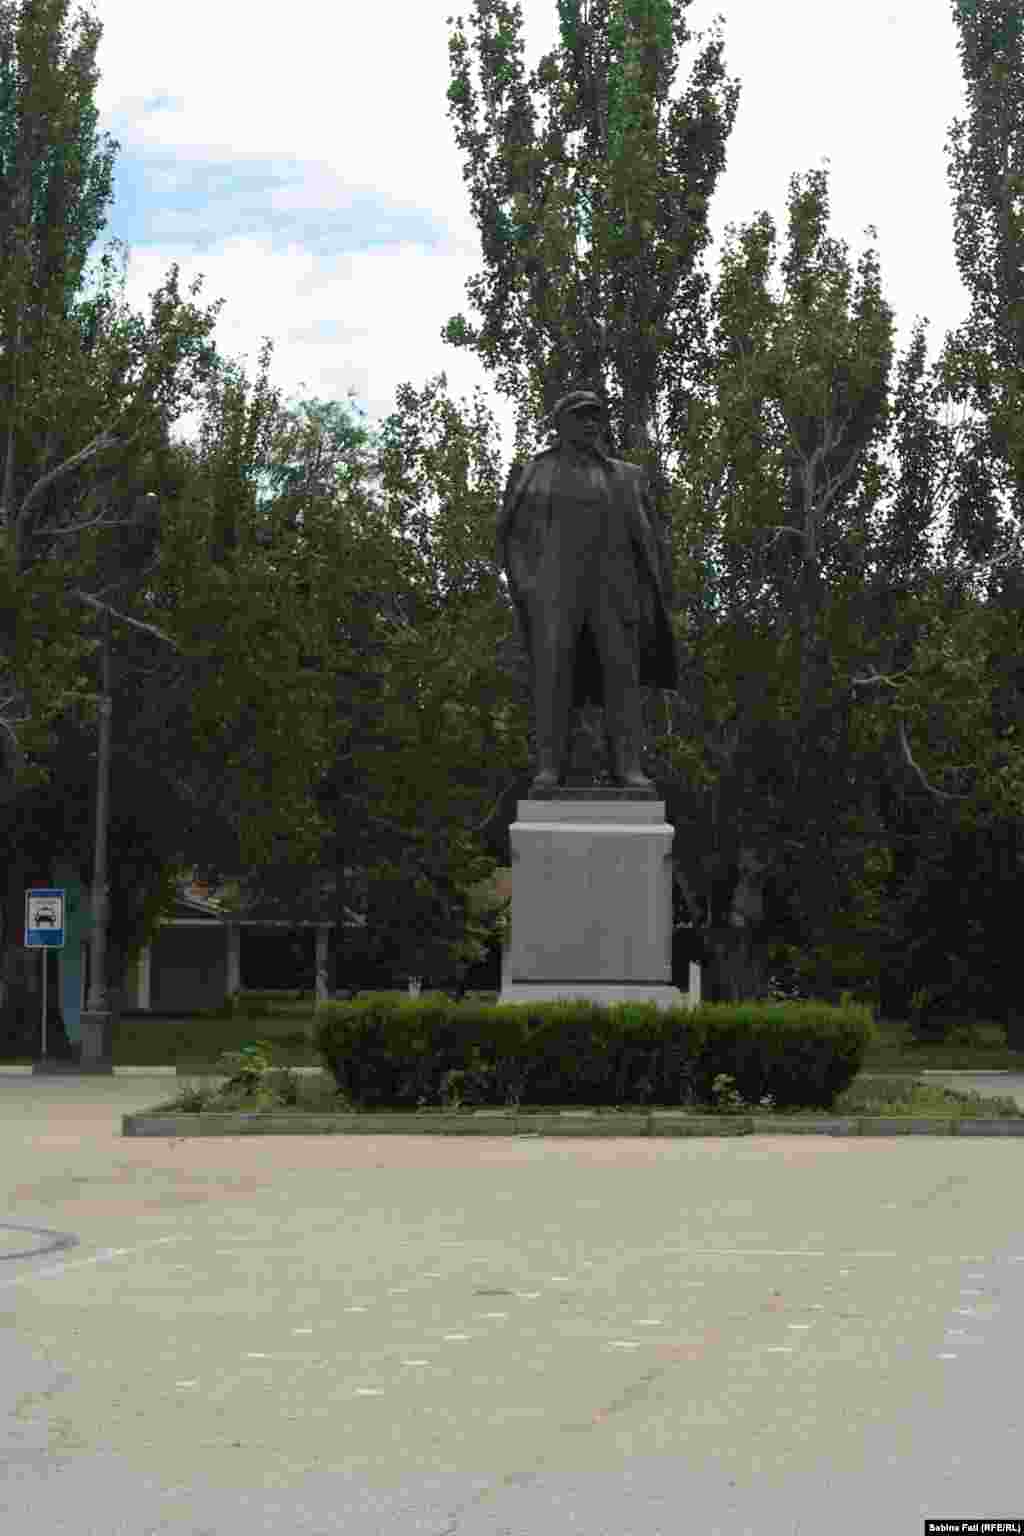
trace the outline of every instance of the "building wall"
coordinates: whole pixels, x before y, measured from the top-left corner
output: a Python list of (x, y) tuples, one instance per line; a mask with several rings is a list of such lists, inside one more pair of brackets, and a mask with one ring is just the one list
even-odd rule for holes
[(227, 982), (226, 934), (223, 924), (213, 922), (209, 928), (194, 926), (177, 927), (163, 926), (158, 929), (152, 947), (151, 970), (151, 1008), (153, 1012), (174, 1012), (219, 1006), (225, 998)]
[[(228, 991), (228, 930), (224, 923), (214, 920), (207, 926), (190, 922), (182, 927), (162, 925), (155, 934), (150, 953), (149, 1010), (180, 1012), (222, 1005)], [(41, 872), (35, 882), (65, 889), (65, 946), (49, 959), (50, 999), (58, 992), (66, 1036), (72, 1045), (81, 1042), (81, 1015), (87, 1004), (89, 977), (89, 944), (92, 930), (90, 888), (81, 882), (76, 869), (63, 860), (56, 860), (48, 877)], [(112, 1011), (133, 1010), (139, 1006), (139, 959), (120, 955), (112, 943), (107, 950), (107, 1002)], [(297, 929), (287, 937), (313, 956), (316, 943), (308, 931)], [(29, 987), (38, 1002), (40, 961), (28, 967)], [(311, 984), (308, 962), (289, 985)], [(334, 987), (334, 955), (329, 956), (329, 986)]]

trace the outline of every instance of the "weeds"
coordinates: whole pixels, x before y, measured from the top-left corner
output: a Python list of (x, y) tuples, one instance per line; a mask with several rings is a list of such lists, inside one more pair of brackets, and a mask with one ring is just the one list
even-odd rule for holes
[[(260, 1040), (221, 1054), (219, 1065), (228, 1073), (226, 1082), (214, 1088), (195, 1081), (184, 1085), (175, 1101), (159, 1108), (187, 1111), (288, 1107), (316, 1107), (351, 1110), (353, 1106), (346, 1096), (323, 1079), (301, 1081), (293, 1071), (272, 1066), (270, 1041)], [(916, 1114), (951, 1117), (1018, 1117), (1023, 1113), (1011, 1097), (992, 1098), (909, 1079), (856, 1080), (828, 1107), (796, 1111), (801, 1114), (880, 1116)], [(495, 1069), (475, 1054), (468, 1068), (449, 1070), (442, 1076), (438, 1106), (450, 1112), (494, 1102), (493, 1081)], [(692, 1088), (684, 1095), (686, 1107), (696, 1113), (724, 1115), (776, 1112), (775, 1099), (766, 1093), (755, 1106), (747, 1103), (737, 1089), (734, 1076), (722, 1072), (713, 1079), (711, 1104), (697, 1104)], [(521, 1083), (508, 1088), (504, 1105), (515, 1110), (521, 1107)], [(418, 1108), (431, 1108), (425, 1095), (418, 1098)]]
[[(742, 1113), (750, 1107), (735, 1088), (735, 1079), (731, 1074), (719, 1073), (713, 1080), (711, 1113), (726, 1114)], [(772, 1110), (775, 1102), (773, 1096), (769, 1094), (762, 1097), (758, 1107), (766, 1112)]]

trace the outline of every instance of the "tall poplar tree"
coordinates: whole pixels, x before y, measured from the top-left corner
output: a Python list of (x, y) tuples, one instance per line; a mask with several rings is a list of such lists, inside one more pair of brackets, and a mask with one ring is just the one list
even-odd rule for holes
[[(121, 525), (125, 546), (117, 551), (117, 577), (130, 579), (144, 568), (156, 541), (152, 516), (136, 519), (144, 471), (166, 445), (167, 427), (188, 401), (196, 379), (215, 366), (216, 352), (208, 340), (217, 309), (204, 314), (178, 297), (176, 267), (153, 297), (151, 325), (117, 307), (110, 296), (110, 257), (104, 256), (100, 294), (78, 303), (87, 255), (105, 221), (115, 143), (103, 148), (95, 134), (95, 56), (101, 25), (82, 11), (74, 39), (67, 26), (68, 0), (22, 0), (0, 5), (0, 795), (11, 803), (28, 786), (45, 782), (49, 726), (71, 698), (96, 689), (85, 665), (97, 648), (94, 617), (110, 599), (109, 584), (93, 592), (83, 582), (79, 547), (83, 531)], [(26, 867), (14, 857), (5, 868), (2, 981), (8, 994), (19, 982), (20, 947), (13, 941), (20, 918)]]
[[(968, 711), (963, 736), (975, 747), (987, 739), (987, 749), (967, 752), (990, 789), (983, 802), (930, 785), (893, 786), (886, 814), (896, 858), (883, 900), (893, 918), (890, 948), (892, 967), (886, 1007), (903, 1012), (915, 987), (925, 993), (919, 1012), (923, 1023), (931, 1006), (949, 1013), (976, 1001), (1004, 1020), (1014, 1043), (1024, 1043), (1024, 1019), (1013, 978), (1015, 936), (1001, 918), (1019, 905), (1024, 869), (1019, 854), (1023, 798), (1018, 751), (1024, 732), (1024, 551), (1020, 535), (1024, 506), (1024, 176), (1024, 20), (1013, 0), (952, 0), (969, 109), (967, 118), (953, 120), (947, 143), (957, 265), (972, 299), (969, 318), (946, 338), (936, 369), (936, 399), (963, 405), (973, 412), (956, 468), (942, 555), (952, 583), (964, 597), (936, 623), (942, 637), (931, 644), (933, 657), (941, 646), (960, 669), (975, 707)], [(931, 891), (967, 892), (964, 865), (972, 855), (982, 878), (973, 890), (971, 920)], [(984, 915), (983, 953), (971, 941), (983, 890), (993, 899)], [(1000, 503), (1008, 499), (1012, 512), (1004, 518)]]
[[(516, 457), (527, 454), (538, 420), (562, 393), (583, 382), (606, 395), (618, 452), (648, 470), (660, 540), (667, 536), (665, 442), (685, 422), (693, 375), (704, 354), (710, 281), (696, 263), (709, 244), (708, 206), (725, 164), (725, 148), (738, 105), (739, 87), (725, 81), (721, 39), (710, 42), (694, 64), (687, 92), (669, 103), (679, 48), (691, 39), (683, 17), (691, 0), (558, 0), (561, 49), (544, 56), (527, 82), (522, 71), (521, 6), (501, 0), (477, 0), (474, 20), (486, 123), (482, 129), (462, 18), (449, 38), (452, 77), (447, 96), (481, 237), (487, 274), (470, 280), (466, 291), (485, 319), (479, 330), (457, 315), (442, 330), (442, 339), (477, 352), (503, 394), (517, 399)], [(546, 96), (547, 121), (537, 129), (534, 97)]]
[(73, 49), (67, 26), (68, 0), (7, 0), (0, 8), (0, 287), (2, 310), (0, 374), (4, 404), (2, 499), (5, 523), (10, 523), (19, 491), (23, 494), (33, 467), (18, 452), (19, 429), (29, 428), (33, 435), (56, 429), (56, 422), (42, 423), (32, 397), (56, 317), (65, 321), (81, 288), (88, 253), (106, 222), (106, 209), (112, 198), (112, 169), (118, 141), (102, 146), (95, 130), (98, 114), (93, 98), (98, 77), (94, 58), (103, 26), (83, 11)]
[[(957, 746), (968, 741), (984, 710), (977, 700), (983, 645), (966, 620), (960, 657), (945, 653), (934, 615), (964, 584), (962, 573), (932, 572), (927, 544), (952, 465), (965, 500), (980, 500), (986, 483), (957, 450), (956, 431), (937, 424), (920, 333), (900, 365), (897, 397), (889, 398), (893, 317), (881, 294), (876, 256), (866, 252), (851, 305), (852, 276), (842, 245), (827, 237), (828, 203), (824, 175), (793, 185), (782, 301), (766, 287), (776, 232), (767, 214), (742, 231), (715, 293), (695, 264), (707, 240), (707, 207), (722, 166), (740, 87), (724, 85), (720, 41), (704, 50), (683, 99), (667, 104), (686, 5), (662, 0), (558, 0), (562, 48), (543, 58), (528, 82), (523, 79), (520, 7), (477, 0), (475, 24), (485, 120), (482, 128), (461, 18), (449, 41), (453, 75), (448, 95), (488, 270), (467, 288), (485, 323), (477, 330), (457, 315), (441, 333), (452, 344), (472, 347), (518, 406), (516, 456), (528, 452), (531, 423), (572, 383), (596, 386), (609, 402), (618, 451), (646, 468), (679, 590), (675, 624), (686, 662), (680, 695), (650, 702), (659, 778), (678, 789), (679, 826), (719, 829), (719, 846), (678, 855), (677, 882), (692, 919), (714, 931), (720, 980), (733, 996), (764, 988), (752, 944), (771, 882), (793, 884), (794, 861), (804, 914), (821, 909), (820, 895), (840, 891), (840, 819), (861, 816), (866, 791), (851, 783), (851, 757), (859, 752), (864, 775), (876, 774), (888, 733), (896, 737), (888, 771), (910, 774), (936, 796), (959, 792), (963, 757), (940, 746), (922, 768), (921, 730), (938, 697), (957, 704)], [(852, 841), (875, 870), (882, 868), (862, 827)], [(886, 439), (897, 433), (899, 471), (882, 459)], [(534, 97), (548, 99), (547, 124), (536, 129)], [(911, 656), (922, 662), (910, 687), (901, 682)]]
[[(1013, 489), (1016, 518), (1024, 517), (1024, 18), (1015, 0), (953, 0), (953, 13), (969, 106), (968, 119), (954, 119), (948, 141), (949, 178), (955, 189), (954, 236), (957, 266), (972, 299), (968, 320), (947, 337), (940, 361), (942, 377), (951, 397), (968, 401), (982, 413), (978, 446), (996, 459)], [(959, 542), (987, 554), (1004, 548), (992, 506), (987, 504), (973, 527), (957, 524), (952, 531)]]
[[(204, 315), (178, 298), (176, 266), (154, 298), (151, 327), (117, 307), (110, 293), (112, 256), (103, 255), (100, 292), (79, 301), (88, 253), (105, 222), (116, 142), (101, 143), (95, 131), (95, 56), (102, 25), (83, 10), (73, 37), (67, 24), (68, 0), (7, 0), (0, 8), (0, 544), (0, 791), (10, 795), (28, 768), (25, 753), (67, 689), (81, 686), (80, 667), (95, 645), (82, 626), (96, 602), (73, 578), (78, 527), (132, 521), (144, 471), (167, 447), (167, 430), (195, 382), (214, 367), (216, 352), (207, 340), (218, 306)], [(37, 654), (45, 635), (46, 665)]]

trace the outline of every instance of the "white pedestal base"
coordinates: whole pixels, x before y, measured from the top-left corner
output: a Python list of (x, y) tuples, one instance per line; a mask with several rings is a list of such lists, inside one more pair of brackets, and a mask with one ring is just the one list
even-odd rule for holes
[(520, 800), (517, 819), (510, 828), (512, 875), (510, 939), (504, 955), (500, 1003), (580, 997), (604, 1004), (626, 1001), (655, 1002), (660, 1009), (687, 1007), (691, 1000), (671, 983), (672, 891), (670, 858), (674, 829), (665, 820), (665, 802), (652, 799), (564, 799)]

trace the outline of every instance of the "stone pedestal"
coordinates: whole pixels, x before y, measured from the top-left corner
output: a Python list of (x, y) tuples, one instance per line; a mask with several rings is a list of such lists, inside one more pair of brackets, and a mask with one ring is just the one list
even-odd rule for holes
[(81, 1050), (78, 1069), (83, 1072), (112, 1073), (113, 1069), (112, 1054), (113, 1014), (107, 1010), (102, 1012), (83, 1010), (81, 1017)]
[(551, 790), (518, 802), (517, 819), (510, 827), (512, 886), (509, 942), (504, 954), (500, 1004), (577, 997), (606, 1005), (626, 1001), (654, 1002), (662, 1009), (689, 1006), (689, 997), (671, 984), (672, 891), (670, 859), (674, 830), (665, 820), (665, 803), (652, 791), (573, 787)]

